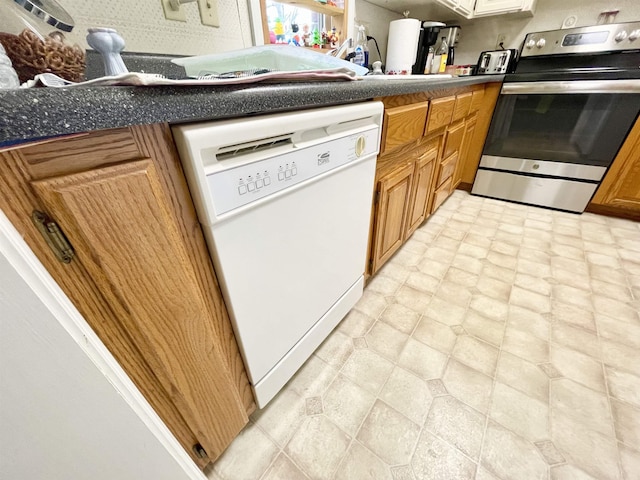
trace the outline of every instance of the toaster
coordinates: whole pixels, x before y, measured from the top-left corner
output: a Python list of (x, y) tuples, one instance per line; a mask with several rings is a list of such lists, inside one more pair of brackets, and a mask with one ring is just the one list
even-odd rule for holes
[(513, 73), (514, 72), (517, 60), (517, 49), (508, 49), (504, 50), (485, 51), (480, 54), (476, 70), (476, 75)]

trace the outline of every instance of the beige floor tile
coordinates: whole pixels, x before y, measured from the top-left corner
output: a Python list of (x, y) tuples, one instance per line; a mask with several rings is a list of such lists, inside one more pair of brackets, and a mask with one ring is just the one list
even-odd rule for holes
[(290, 381), (286, 387), (295, 392), (302, 397), (307, 397), (321, 395), (337, 375), (338, 371), (315, 355), (312, 355)]
[(349, 448), (345, 457), (339, 467), (334, 478), (336, 480), (351, 480), (356, 479), (369, 480), (392, 480), (391, 472), (389, 466), (382, 461), (364, 446), (355, 440)]
[(351, 338), (337, 330), (330, 334), (328, 338), (323, 343), (314, 353), (328, 364), (338, 369), (342, 367), (346, 361), (353, 352), (353, 343)]
[(276, 459), (262, 478), (260, 480), (310, 480), (286, 455), (281, 453)]
[(393, 363), (371, 350), (367, 349), (359, 350), (358, 348), (351, 356), (342, 368), (342, 374), (372, 394), (377, 395), (386, 381), (393, 369)]
[(375, 396), (365, 390), (340, 374), (331, 385), (323, 397), (324, 414), (329, 418), (344, 431), (350, 435), (354, 436), (375, 401)]
[(550, 301), (548, 296), (543, 295), (515, 286), (512, 289), (510, 299), (510, 305), (519, 306), (538, 313), (546, 313), (550, 311), (551, 307)]
[(561, 322), (554, 322), (552, 326), (551, 342), (557, 345), (564, 346), (584, 353), (596, 359), (600, 359), (600, 348), (598, 338), (595, 333)]
[(509, 327), (534, 336), (543, 340), (548, 340), (550, 333), (550, 322), (541, 314), (519, 306), (511, 305), (509, 309), (507, 325)]
[(433, 399), (426, 382), (414, 375), (401, 368), (396, 366), (380, 394), (379, 398), (414, 422), (419, 426), (423, 425), (426, 416)]
[(443, 280), (435, 293), (437, 297), (445, 301), (450, 302), (465, 308), (467, 307), (472, 296), (470, 288), (461, 286), (447, 280)]
[(403, 246), (403, 249), (416, 254), (423, 255), (426, 251), (428, 247), (434, 241), (431, 238), (427, 243), (416, 236), (412, 236), (407, 240)]
[(549, 412), (547, 403), (533, 398), (503, 383), (497, 382), (494, 387), (490, 412), (490, 417), (499, 424), (524, 438), (534, 442), (549, 438)]
[(476, 473), (475, 480), (500, 480), (500, 479), (492, 474), (482, 466), (478, 466), (477, 472)]
[(398, 365), (413, 372), (425, 380), (441, 377), (447, 358), (444, 354), (412, 338), (410, 338), (407, 342), (403, 351), (398, 361)]
[(517, 263), (516, 272), (540, 278), (545, 278), (551, 276), (551, 268), (548, 264), (536, 262), (528, 260), (521, 258), (519, 258)]
[(577, 326), (595, 333), (596, 331), (596, 326), (594, 314), (590, 309), (586, 309), (553, 300), (552, 303), (552, 308), (549, 316), (552, 321), (558, 321)]
[(492, 346), (469, 335), (460, 335), (457, 339), (456, 344), (452, 352), (452, 356), (461, 362), (474, 369), (489, 376), (494, 377), (499, 350)]
[(638, 480), (640, 477), (640, 451), (633, 450), (623, 445), (620, 445), (620, 453), (623, 476), (625, 480)]
[(425, 429), (454, 446), (472, 459), (477, 461), (480, 454), (486, 418), (485, 416), (451, 396), (444, 396), (434, 399), (425, 424)]
[(565, 257), (561, 256), (552, 256), (551, 261), (551, 267), (552, 271), (555, 275), (558, 270), (562, 270), (575, 273), (573, 275), (589, 275), (589, 269), (594, 266), (591, 266), (582, 260), (578, 260)]
[[(448, 263), (452, 262), (455, 256), (455, 251), (434, 246), (431, 246), (425, 253), (425, 258), (436, 260), (444, 263)], [(447, 242), (448, 244), (451, 242)]]
[(491, 378), (461, 363), (454, 359), (450, 359), (442, 379), (447, 391), (459, 400), (485, 414), (488, 412), (493, 385), (493, 382)]
[(626, 277), (624, 271), (620, 270), (613, 270), (609, 268), (595, 265), (589, 265), (588, 270), (588, 274), (590, 278), (617, 285), (622, 286), (626, 286), (627, 282)]
[(447, 272), (444, 278), (444, 280), (466, 287), (471, 287), (475, 286), (479, 279), (479, 275), (472, 273), (453, 267), (451, 267)]
[(367, 285), (367, 290), (386, 296), (392, 295), (399, 289), (402, 284), (401, 282), (391, 277), (382, 274), (378, 274), (371, 279)]
[(612, 367), (605, 367), (607, 383), (609, 388), (609, 394), (614, 398), (640, 408), (640, 377), (617, 369)]
[(515, 285), (521, 288), (543, 295), (549, 296), (551, 292), (551, 286), (546, 279), (522, 273), (517, 273), (515, 279)]
[(463, 241), (460, 245), (458, 249), (458, 254), (462, 255), (466, 255), (475, 258), (479, 259), (483, 259), (487, 257), (488, 252), (488, 248), (475, 245), (467, 243)]
[(476, 229), (477, 225), (474, 225), (471, 232), (465, 236), (464, 243), (474, 245), (485, 248), (491, 250), (492, 240), (489, 236), (476, 233)]
[(513, 270), (501, 267), (493, 264), (489, 262), (484, 262), (481, 269), (481, 276), (485, 278), (498, 279), (496, 280), (504, 281), (509, 283), (513, 283), (513, 279), (515, 278), (516, 272)]
[(367, 290), (363, 294), (362, 298), (357, 303), (354, 308), (367, 315), (375, 319), (379, 316), (382, 311), (386, 308), (387, 304), (385, 298), (381, 295), (372, 291)]
[(630, 302), (633, 298), (629, 287), (617, 285), (599, 280), (595, 279), (590, 280), (592, 291), (602, 296), (617, 300), (623, 302)]
[(554, 285), (552, 288), (552, 298), (556, 301), (569, 305), (572, 305), (585, 310), (592, 310), (593, 308), (591, 300), (592, 296), (590, 292), (577, 288), (565, 285)]
[[(255, 424), (249, 423), (241, 432), (216, 462), (213, 468), (218, 475), (225, 479), (232, 480), (240, 478), (248, 480), (258, 480), (267, 469), (278, 453), (279, 449)], [(251, 457), (251, 461), (246, 460)]]
[(411, 251), (407, 249), (401, 249), (395, 254), (394, 263), (407, 267), (416, 266), (421, 260), (423, 256), (423, 253), (418, 254)]
[(550, 396), (549, 405), (555, 417), (566, 417), (588, 429), (614, 439), (613, 422), (611, 417), (609, 403), (605, 394), (596, 392), (569, 379), (553, 379), (550, 384)]
[(533, 442), (545, 460), (549, 465), (554, 465), (561, 464), (565, 463), (565, 458), (552, 441), (548, 440)]
[(420, 433), (420, 427), (383, 402), (377, 400), (368, 416), (365, 420), (357, 436), (358, 440), (380, 458), (391, 465), (400, 465), (409, 463)]
[(375, 319), (357, 310), (353, 310), (338, 324), (337, 330), (353, 338), (363, 337), (371, 327), (375, 321)]
[(495, 423), (490, 421), (487, 427), (481, 459), (482, 466), (500, 478), (508, 479), (546, 480), (548, 476), (548, 467), (534, 445)]
[(636, 448), (640, 448), (640, 408), (612, 399), (611, 402), (617, 438), (628, 446)]
[(250, 418), (265, 432), (272, 438), (279, 447), (284, 447), (305, 416), (305, 400), (291, 389), (286, 386), (265, 408), (255, 411)]
[(387, 277), (391, 278), (401, 283), (404, 283), (411, 272), (403, 266), (396, 264), (391, 261), (385, 264), (379, 271), (377, 275), (383, 275)]
[(515, 256), (523, 249), (519, 249), (518, 246), (500, 241), (499, 240), (492, 241), (490, 249), (493, 251), (507, 255)]
[(448, 227), (444, 227), (439, 235), (444, 236), (458, 241), (462, 241), (465, 238), (466, 234), (464, 231), (459, 230)]
[(403, 465), (401, 466), (397, 466), (391, 467), (391, 473), (393, 480), (417, 480), (410, 465)]
[(479, 274), (483, 269), (484, 262), (480, 259), (466, 255), (457, 254), (451, 263), (451, 265), (467, 272), (475, 274)]
[(571, 465), (578, 465), (580, 469), (599, 480), (617, 480), (621, 478), (618, 459), (618, 450), (615, 440), (610, 437), (600, 434), (586, 427), (583, 423), (576, 421), (565, 415), (554, 413), (552, 408), (551, 423), (552, 441)]
[(421, 315), (418, 313), (401, 304), (393, 303), (388, 306), (379, 318), (387, 324), (404, 333), (409, 335), (413, 332), (420, 319)]
[(463, 322), (466, 308), (451, 303), (438, 297), (434, 297), (423, 311), (426, 316), (441, 323), (448, 325), (458, 325)]
[(496, 376), (496, 380), (510, 386), (535, 399), (546, 404), (549, 400), (549, 380), (546, 374), (537, 366), (518, 357), (507, 352), (501, 352), (498, 362)]
[(450, 265), (446, 260), (439, 261), (435, 259), (431, 258), (425, 258), (417, 266), (419, 271), (426, 274), (436, 278), (443, 279), (450, 267)]
[(480, 293), (484, 295), (505, 303), (509, 300), (512, 287), (512, 284), (499, 280), (487, 277), (482, 277), (477, 282), (476, 288)]
[(487, 318), (499, 321), (503, 321), (507, 319), (509, 306), (507, 302), (494, 299), (485, 295), (474, 295), (470, 303), (469, 307)]
[(407, 277), (406, 285), (415, 289), (422, 292), (432, 293), (432, 294), (436, 292), (440, 284), (441, 280), (421, 272), (417, 271), (418, 272), (413, 272)]
[(553, 278), (557, 284), (579, 289), (587, 292), (591, 292), (591, 284), (589, 275), (576, 274), (576, 272), (559, 268), (555, 268), (553, 271)]
[(549, 357), (549, 342), (534, 336), (527, 332), (524, 332), (518, 328), (507, 326), (505, 335), (502, 346), (503, 350), (513, 354), (535, 364), (547, 362)]
[(409, 337), (407, 334), (401, 332), (390, 326), (386, 322), (377, 321), (365, 337), (369, 347), (384, 357), (393, 362), (397, 361)]
[(285, 448), (286, 453), (311, 479), (331, 479), (333, 475), (344, 456), (351, 441), (350, 437), (324, 416), (320, 415), (309, 417), (303, 422)]
[(605, 339), (601, 341), (602, 347), (602, 359), (605, 365), (617, 368), (622, 371), (627, 371), (640, 377), (640, 353), (639, 349)]
[(423, 430), (419, 440), (415, 453), (411, 462), (415, 474), (418, 479), (441, 480), (473, 480), (475, 475), (476, 468), (476, 464), (466, 457), (458, 450), (444, 441)]
[(501, 321), (492, 320), (481, 315), (474, 310), (470, 309), (467, 313), (464, 320), (463, 327), (468, 333), (496, 347), (500, 347), (504, 335), (505, 327), (505, 323)]
[(394, 298), (396, 303), (398, 303), (412, 310), (417, 313), (423, 313), (427, 308), (430, 303), (432, 298), (430, 293), (424, 292), (408, 286), (404, 285), (398, 291)]
[(594, 294), (592, 298), (593, 304), (596, 312), (616, 318), (622, 321), (636, 322), (640, 322), (640, 318), (637, 309), (634, 308), (626, 303), (597, 294)]
[(550, 349), (550, 360), (554, 367), (565, 377), (575, 381), (593, 390), (606, 393), (606, 389), (602, 363), (592, 357), (568, 348), (562, 346), (552, 345)]
[(455, 344), (457, 336), (453, 331), (450, 326), (438, 322), (427, 317), (423, 317), (413, 333), (412, 337), (419, 341), (428, 345), (445, 354), (449, 354), (453, 348)]
[(572, 465), (566, 464), (564, 465), (555, 466), (551, 468), (551, 480), (599, 480)]
[(551, 245), (550, 241), (533, 237), (524, 237), (522, 240), (522, 245), (532, 249), (536, 249), (547, 252), (551, 249)]
[(515, 271), (517, 264), (517, 259), (515, 256), (504, 254), (497, 252), (489, 252), (487, 255), (487, 261), (494, 265), (511, 270)]

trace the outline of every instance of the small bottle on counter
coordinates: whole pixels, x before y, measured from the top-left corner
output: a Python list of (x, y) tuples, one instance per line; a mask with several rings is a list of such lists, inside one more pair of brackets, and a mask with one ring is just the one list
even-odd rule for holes
[(439, 57), (440, 62), (439, 64), (438, 73), (444, 73), (446, 68), (448, 55), (448, 45), (445, 37), (442, 37), (440, 46), (439, 46), (437, 54), (440, 58)]
[(358, 32), (356, 41), (354, 63), (361, 66), (366, 67), (368, 66), (368, 58), (369, 54), (367, 45), (367, 41), (365, 28), (362, 24), (358, 28)]
[(435, 50), (433, 46), (429, 46), (427, 58), (426, 60), (424, 74), (428, 74), (432, 73), (431, 69), (433, 63)]

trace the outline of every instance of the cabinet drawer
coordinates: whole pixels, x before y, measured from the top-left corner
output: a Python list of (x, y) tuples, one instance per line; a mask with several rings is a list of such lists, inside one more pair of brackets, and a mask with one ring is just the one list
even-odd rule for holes
[(455, 170), (458, 158), (458, 154), (456, 153), (442, 161), (439, 171), (438, 178), (436, 185), (439, 186), (443, 184), (446, 180), (450, 179), (452, 175)]
[(442, 158), (446, 158), (459, 151), (464, 137), (465, 125), (463, 120), (448, 127), (445, 137), (444, 147), (443, 151)]
[(468, 92), (457, 96), (455, 102), (453, 114), (452, 123), (467, 116), (472, 102), (472, 92)]
[(478, 111), (481, 107), (485, 92), (484, 86), (480, 89), (472, 91), (472, 96), (471, 105), (469, 111), (471, 113)]
[(430, 133), (442, 127), (446, 126), (450, 123), (455, 105), (456, 100), (454, 96), (446, 97), (432, 100), (427, 119), (427, 123), (425, 131), (425, 134)]
[(415, 104), (384, 109), (384, 124), (383, 128), (384, 132), (381, 148), (381, 153), (389, 151), (397, 147), (416, 140), (421, 137), (424, 129), (428, 107), (428, 101)]
[(434, 196), (432, 206), (432, 213), (436, 211), (439, 207), (448, 197), (450, 192), (451, 186), (451, 177), (444, 183), (438, 187), (434, 193)]

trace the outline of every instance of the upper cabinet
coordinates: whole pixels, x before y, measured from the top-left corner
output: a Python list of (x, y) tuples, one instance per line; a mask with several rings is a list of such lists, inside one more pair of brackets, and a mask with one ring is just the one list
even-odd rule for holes
[(517, 13), (532, 16), (534, 11), (537, 0), (436, 0), (442, 4), (468, 19), (479, 17), (512, 13)]

